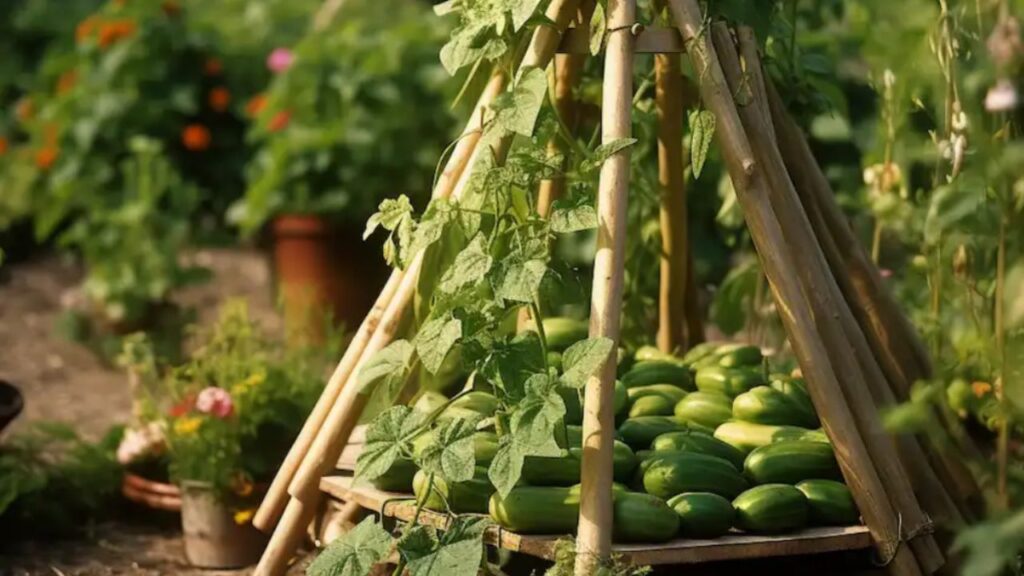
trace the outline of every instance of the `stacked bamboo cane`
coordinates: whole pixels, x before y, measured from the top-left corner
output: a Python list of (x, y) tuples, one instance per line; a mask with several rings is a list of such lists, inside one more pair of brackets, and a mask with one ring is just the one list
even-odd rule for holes
[[(722, 23), (708, 27), (695, 0), (667, 0), (668, 9), (690, 56), (705, 107), (716, 115), (719, 144), (782, 320), (844, 474), (876, 544), (880, 560), (895, 575), (932, 574), (942, 567), (946, 558), (932, 534), (933, 520), (954, 525), (971, 516), (974, 487), (964, 468), (940, 450), (914, 437), (894, 438), (883, 431), (878, 410), (906, 397), (912, 381), (930, 374), (928, 355), (846, 224), (803, 136), (763, 73), (752, 31), (741, 26), (735, 33)], [(319, 504), (318, 482), (335, 464), (368, 400), (353, 384), (361, 366), (395, 337), (410, 316), (410, 305), (422, 263), (422, 254), (404, 271), (395, 272), (353, 340), (279, 472), (254, 523), (263, 530), (277, 528), (255, 574), (281, 574)], [(682, 150), (683, 89), (677, 54), (656, 56), (656, 102), (659, 121), (659, 167), (663, 245), (659, 346), (666, 351), (702, 340), (702, 327), (695, 306), (692, 259), (687, 238)], [(611, 555), (613, 399), (615, 364), (610, 356), (601, 371), (586, 383), (583, 426), (582, 493), (578, 531), (576, 575), (589, 575)], [(598, 194), (598, 238), (591, 306), (591, 334), (618, 341), (622, 299), (629, 168), (629, 148), (611, 155), (602, 166)], [(636, 0), (608, 0), (601, 140), (608, 142), (630, 136)], [(494, 73), (434, 190), (435, 197), (460, 197), (471, 175), (485, 109), (507, 82), (502, 73)], [(563, 31), (573, 22), (587, 22), (592, 1), (553, 0), (545, 13), (553, 25), (537, 27), (519, 66), (545, 68), (553, 59)], [(583, 64), (580, 55), (561, 56), (555, 66), (555, 105), (571, 119), (571, 93)], [(538, 209), (543, 214), (560, 192), (561, 183), (549, 180), (541, 186)], [(490, 151), (500, 160), (507, 152), (511, 141), (503, 138)], [(744, 91), (743, 106), (737, 106), (737, 94)]]

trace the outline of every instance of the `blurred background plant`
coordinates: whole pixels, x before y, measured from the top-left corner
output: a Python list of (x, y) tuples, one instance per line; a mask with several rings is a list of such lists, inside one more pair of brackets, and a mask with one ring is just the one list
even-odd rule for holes
[(346, 2), (331, 22), (305, 36), (293, 49), (280, 48), (270, 53), (266, 64), (276, 73), (265, 94), (258, 95), (246, 105), (254, 121), (248, 140), (258, 149), (247, 169), (248, 187), (244, 198), (234, 206), (230, 217), (247, 233), (256, 232), (265, 221), (280, 214), (321, 214), (355, 228), (360, 227), (383, 199), (402, 192), (424, 201), (429, 193), (435, 166), (452, 133), (454, 116), (448, 106), (449, 84), (436, 55), (445, 30), (425, 5), (397, 0)]

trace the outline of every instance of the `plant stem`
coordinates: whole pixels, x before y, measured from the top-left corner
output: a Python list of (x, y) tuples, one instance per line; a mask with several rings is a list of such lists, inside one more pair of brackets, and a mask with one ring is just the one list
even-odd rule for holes
[(539, 305), (536, 298), (530, 303), (531, 312), (539, 337), (541, 345), (542, 357), (545, 366), (548, 367), (548, 348), (546, 336), (542, 321)]
[(996, 353), (999, 364), (999, 374), (995, 381), (995, 394), (1000, 406), (1000, 417), (997, 448), (998, 492), (1001, 506), (1005, 509), (1009, 508), (1009, 497), (1007, 488), (1009, 424), (1007, 414), (1008, 408), (1005, 398), (1004, 390), (1007, 373), (1007, 368), (1005, 344), (1005, 315), (1004, 311), (1005, 289), (1005, 268), (1006, 246), (1007, 210), (1004, 206), (1003, 214), (1000, 221), (997, 260), (994, 319), (996, 347)]
[[(417, 499), (417, 503), (412, 520), (406, 527), (405, 531), (418, 524), (419, 515), (422, 511), (426, 498), (425, 496), (422, 500)], [(394, 571), (393, 570), (392, 576), (401, 576), (402, 573), (405, 567), (405, 560), (399, 554), (399, 560)], [(430, 473), (428, 476), (426, 494), (429, 495), (433, 489), (434, 478), (434, 474)]]
[(874, 224), (871, 251), (871, 258), (873, 263), (877, 266), (879, 262), (883, 227), (882, 222), (876, 217)]

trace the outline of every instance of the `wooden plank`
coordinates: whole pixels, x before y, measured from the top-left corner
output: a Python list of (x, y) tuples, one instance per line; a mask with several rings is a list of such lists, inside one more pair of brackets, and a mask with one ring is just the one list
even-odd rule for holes
[[(685, 46), (679, 33), (675, 28), (653, 26), (642, 29), (636, 37), (634, 53), (641, 54), (670, 53), (685, 53)], [(589, 47), (590, 35), (588, 27), (569, 28), (563, 36), (562, 41), (558, 48), (558, 53), (569, 54), (589, 54)]]
[[(639, 565), (691, 564), (715, 561), (813, 554), (871, 548), (871, 539), (868, 530), (862, 526), (815, 528), (780, 536), (767, 536), (736, 533), (712, 540), (680, 539), (660, 544), (614, 544), (611, 551), (626, 561)], [(320, 487), (328, 496), (347, 501), (353, 501), (368, 509), (388, 517), (407, 522), (411, 521), (415, 512), (415, 504), (411, 495), (377, 490), (368, 485), (360, 483), (353, 486), (353, 478), (346, 476), (330, 476), (322, 479)], [(556, 544), (565, 537), (553, 536), (523, 535), (493, 526), (484, 534), (487, 544), (553, 561)], [(446, 515), (423, 509), (418, 522), (443, 529), (447, 526), (448, 519)]]

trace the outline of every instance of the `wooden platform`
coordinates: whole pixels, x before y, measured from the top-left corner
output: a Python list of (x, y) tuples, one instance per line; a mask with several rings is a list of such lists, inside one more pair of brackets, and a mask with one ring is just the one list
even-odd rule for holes
[[(712, 540), (681, 539), (661, 544), (616, 544), (613, 551), (627, 561), (639, 565), (682, 564), (779, 556), (802, 555), (869, 548), (872, 542), (866, 527), (817, 528), (780, 536), (761, 536), (736, 533)], [(354, 485), (351, 476), (328, 476), (321, 480), (321, 489), (331, 497), (354, 502), (383, 516), (409, 522), (415, 513), (415, 506), (411, 495), (385, 492), (361, 483)], [(510, 550), (552, 560), (559, 537), (523, 535), (495, 527), (489, 528), (485, 536), (485, 542)], [(442, 529), (446, 527), (446, 515), (423, 510), (418, 521)]]

